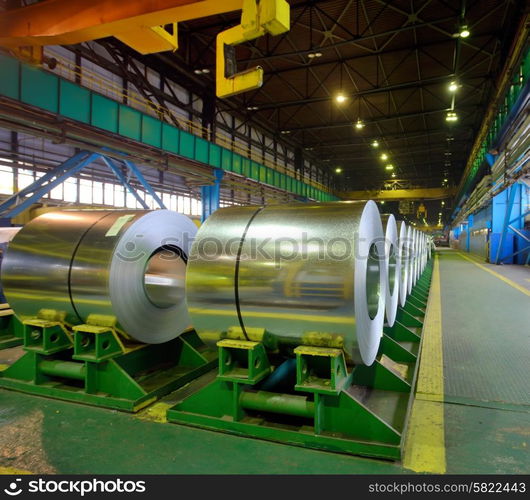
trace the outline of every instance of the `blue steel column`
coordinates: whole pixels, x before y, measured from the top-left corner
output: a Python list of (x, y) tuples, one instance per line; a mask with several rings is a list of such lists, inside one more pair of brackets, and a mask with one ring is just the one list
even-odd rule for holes
[(224, 175), (224, 171), (220, 169), (214, 169), (215, 177), (214, 185), (207, 185), (201, 186), (202, 211), (201, 222), (203, 222), (214, 212), (220, 207), (220, 192), (221, 182)]
[(131, 186), (116, 164), (112, 158), (104, 156), (102, 156), (102, 159), (113, 172), (117, 178), (124, 186), (135, 198), (141, 205), (144, 209), (148, 210), (149, 206), (147, 204), (139, 195), (137, 191)]
[(473, 215), (469, 215), (468, 218), (467, 230), (466, 239), (466, 250), (469, 254), (470, 250), (470, 247), (471, 231), (472, 228), (474, 223), (474, 219)]
[(125, 164), (137, 178), (140, 183), (144, 188), (149, 195), (154, 199), (161, 209), (166, 209), (165, 205), (160, 198), (155, 192), (145, 178), (139, 169), (136, 164), (129, 160), (124, 160)]

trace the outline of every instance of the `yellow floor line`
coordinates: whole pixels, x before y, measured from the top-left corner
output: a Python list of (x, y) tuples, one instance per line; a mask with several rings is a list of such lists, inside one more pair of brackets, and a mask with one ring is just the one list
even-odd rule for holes
[(170, 404), (163, 402), (158, 402), (135, 414), (135, 417), (140, 419), (145, 420), (162, 423), (166, 423), (167, 421), (166, 415), (167, 411), (171, 406)]
[(6, 364), (0, 364), (0, 371), (2, 371), (8, 368), (10, 366)]
[(458, 252), (458, 255), (471, 262), (480, 268), (496, 277), (516, 289), (529, 296), (530, 296), (530, 290), (520, 285), (500, 274), (487, 267), (461, 252)]
[(0, 475), (24, 475), (33, 474), (32, 472), (25, 470), (9, 467), (1, 467), (0, 465)]
[(417, 472), (446, 473), (443, 397), (444, 393), (443, 372), (442, 332), (441, 321), (441, 304), (439, 258), (435, 256), (432, 280), (422, 337), (422, 348), (416, 395), (412, 410), (406, 438), (403, 462), (404, 467)]

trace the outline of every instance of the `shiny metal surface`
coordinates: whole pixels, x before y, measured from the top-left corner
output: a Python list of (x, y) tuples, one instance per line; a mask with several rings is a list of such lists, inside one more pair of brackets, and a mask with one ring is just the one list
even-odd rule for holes
[(386, 319), (389, 326), (393, 326), (397, 312), (399, 296), (401, 268), (401, 257), (399, 253), (399, 246), (397, 224), (393, 214), (382, 214), (381, 219), (385, 233), (386, 264), (387, 286), (385, 306), (386, 312)]
[(21, 319), (36, 316), (40, 309), (53, 309), (63, 313), (66, 323), (75, 324), (80, 322), (70, 299), (69, 278), (71, 259), (80, 241), (88, 229), (99, 220), (110, 213), (106, 211), (92, 211), (88, 212), (70, 211), (60, 211), (47, 213), (29, 222), (22, 230), (18, 232), (10, 243), (3, 260), (1, 274), (2, 284), (6, 298), (13, 309)]
[[(127, 336), (141, 342), (156, 343), (167, 341), (179, 335), (190, 323), (183, 296), (183, 267), (196, 231), (196, 225), (187, 217), (167, 210), (149, 211), (60, 211), (39, 217), (22, 229), (10, 246), (7, 257), (8, 270), (2, 278), (15, 302), (11, 305), (16, 313), (24, 317), (34, 316), (43, 308), (64, 311), (70, 324), (84, 323), (92, 313), (116, 318), (118, 328)], [(170, 293), (161, 292), (160, 288), (169, 289)]]
[(240, 327), (238, 313), (235, 280), (239, 249), (247, 226), (253, 217), (261, 208), (256, 206), (220, 208), (204, 222), (199, 229), (189, 257), (186, 276), (186, 299), (193, 326), (205, 341), (215, 342), (232, 327)]
[(407, 286), (407, 297), (411, 293), (414, 282), (414, 251), (415, 235), (414, 230), (411, 226), (407, 226), (407, 233), (406, 246), (404, 252), (407, 256), (408, 277)]
[[(278, 206), (225, 208), (215, 212), (199, 230), (188, 267), (186, 291), (189, 310), (194, 327), (204, 339), (219, 339), (232, 327), (239, 327), (250, 339), (254, 328), (263, 329), (286, 342), (341, 347), (357, 362), (373, 363), (382, 332), (386, 286), (384, 237), (376, 203), (345, 203), (291, 204)], [(213, 258), (206, 258), (198, 247), (207, 248), (207, 242), (213, 250)]]
[(167, 259), (164, 250), (153, 253), (147, 264), (145, 272), (144, 285), (146, 293), (150, 301), (155, 305), (162, 308), (169, 307), (182, 301), (185, 299), (185, 284), (186, 264), (184, 260), (176, 254), (173, 258)]
[(403, 221), (399, 223), (398, 255), (400, 266), (399, 279), (400, 283), (399, 288), (399, 303), (402, 307), (405, 305), (408, 292), (408, 277), (409, 273), (408, 258), (406, 250), (407, 248), (407, 231), (408, 231), (406, 223)]

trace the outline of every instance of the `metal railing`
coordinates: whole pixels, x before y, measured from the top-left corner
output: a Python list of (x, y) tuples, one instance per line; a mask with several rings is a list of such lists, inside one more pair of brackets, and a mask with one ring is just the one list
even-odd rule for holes
[(173, 112), (169, 108), (159, 104), (145, 97), (138, 92), (131, 89), (124, 89), (122, 85), (88, 68), (79, 66), (74, 62), (47, 48), (46, 55), (54, 58), (58, 62), (52, 71), (70, 81), (79, 82), (81, 86), (88, 88), (116, 101), (121, 102), (170, 124), (177, 124), (180, 129), (202, 138), (206, 139), (229, 150), (281, 173), (297, 179), (325, 192), (330, 192), (330, 188), (306, 176), (301, 176), (292, 168), (283, 164), (264, 159), (263, 155), (236, 144), (232, 137), (219, 130), (213, 135), (211, 130), (190, 120), (184, 118)]

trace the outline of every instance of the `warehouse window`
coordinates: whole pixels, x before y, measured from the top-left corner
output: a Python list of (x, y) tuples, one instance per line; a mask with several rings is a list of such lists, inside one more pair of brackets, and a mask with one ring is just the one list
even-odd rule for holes
[(13, 194), (14, 181), (13, 168), (5, 166), (0, 166), (0, 193), (5, 194)]
[(79, 203), (92, 204), (92, 180), (80, 179), (79, 184)]
[(50, 198), (54, 200), (63, 200), (64, 196), (64, 183), (62, 183), (57, 186), (50, 191)]
[(117, 207), (124, 207), (125, 203), (124, 187), (121, 185), (115, 185), (114, 188), (114, 206)]
[(186, 214), (190, 214), (191, 212), (191, 201), (189, 197), (184, 197), (184, 204), (183, 213)]
[(101, 182), (93, 181), (92, 202), (92, 203), (97, 204), (103, 204), (103, 183)]
[(145, 201), (147, 205), (150, 209), (154, 208), (155, 204), (153, 197), (149, 194), (146, 193), (145, 196)]
[(78, 178), (68, 178), (64, 183), (64, 195), (63, 200), (69, 202), (77, 202), (77, 186)]
[(126, 207), (132, 209), (138, 208), (137, 207), (137, 201), (133, 194), (132, 194), (128, 191), (127, 190), (126, 197)]
[(18, 169), (18, 189), (21, 190), (27, 187), (33, 183), (34, 181), (34, 171), (30, 170), (22, 169)]
[(105, 183), (104, 186), (104, 204), (107, 205), (114, 205), (114, 186), (113, 184)]

